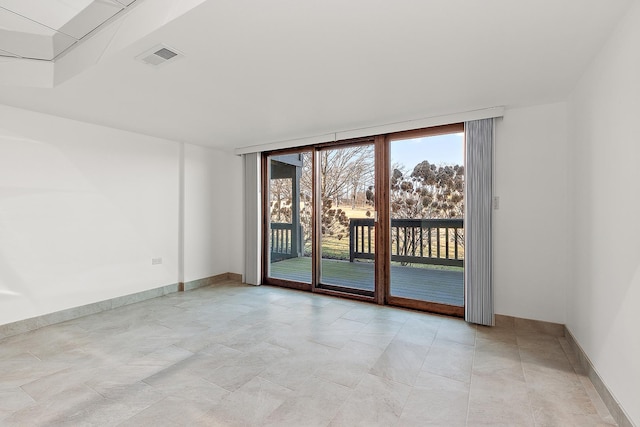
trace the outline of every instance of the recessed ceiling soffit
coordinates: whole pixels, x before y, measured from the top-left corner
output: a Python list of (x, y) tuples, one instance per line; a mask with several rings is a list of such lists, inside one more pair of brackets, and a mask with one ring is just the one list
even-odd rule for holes
[(71, 49), (101, 26), (110, 21), (140, 0), (0, 0), (0, 56), (47, 61), (52, 61)]

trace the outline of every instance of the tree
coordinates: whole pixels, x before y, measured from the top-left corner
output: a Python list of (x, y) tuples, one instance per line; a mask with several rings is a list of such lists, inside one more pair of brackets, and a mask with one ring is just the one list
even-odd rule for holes
[(348, 234), (349, 226), (349, 219), (346, 215), (345, 211), (339, 208), (333, 209), (331, 199), (326, 199), (322, 206), (322, 225), (321, 230), (322, 234), (334, 237), (340, 240)]
[[(442, 165), (438, 166), (425, 160), (416, 165), (410, 175), (406, 172), (404, 166), (394, 164), (391, 176), (391, 209), (393, 217), (406, 219), (421, 218), (462, 218), (464, 214), (463, 194), (464, 190), (464, 167), (459, 165)], [(421, 245), (425, 244), (421, 236), (412, 235), (404, 235), (403, 229), (397, 229), (398, 235), (394, 237), (404, 242), (405, 249), (409, 252)], [(456, 235), (457, 244), (464, 245), (463, 236)]]
[(391, 208), (395, 217), (404, 218), (417, 218), (421, 217), (438, 218), (462, 218), (464, 213), (463, 195), (464, 187), (464, 167), (459, 165), (444, 165), (438, 166), (425, 160), (415, 166), (410, 175), (405, 172), (401, 166), (395, 165), (391, 178)]
[[(372, 145), (362, 145), (350, 147), (340, 147), (333, 149), (320, 150), (319, 156), (320, 186), (322, 200), (331, 199), (335, 207), (339, 207), (341, 201), (356, 193), (358, 189), (373, 185), (374, 177), (374, 149)], [(311, 161), (306, 161), (303, 168), (301, 187), (311, 188), (312, 173), (311, 172)]]
[(282, 179), (272, 179), (270, 182), (270, 221), (278, 223), (292, 223), (292, 218), (291, 206), (292, 204), (292, 178), (284, 178)]
[[(333, 149), (322, 150), (319, 154), (320, 191), (322, 204), (321, 213), (322, 234), (341, 239), (349, 235), (349, 219), (344, 211), (340, 206), (344, 200), (350, 200), (353, 208), (359, 191), (372, 186), (374, 181), (374, 149), (372, 145), (363, 145), (359, 146), (341, 147)], [(301, 222), (311, 224), (311, 192), (313, 176), (312, 171), (311, 152), (303, 155), (303, 168), (301, 176), (301, 199), (304, 203), (301, 212)], [(305, 242), (311, 242), (311, 230), (308, 226), (305, 230)]]

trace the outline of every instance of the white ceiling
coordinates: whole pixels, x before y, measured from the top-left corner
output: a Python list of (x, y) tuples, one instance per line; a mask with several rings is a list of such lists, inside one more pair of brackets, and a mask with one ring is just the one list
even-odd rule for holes
[[(3, 86), (0, 79), (0, 103), (185, 142), (230, 149), (245, 146), (496, 106), (530, 105), (564, 100), (633, 0), (379, 0), (271, 1), (209, 0), (54, 89)], [(186, 57), (155, 69), (133, 58), (161, 42), (181, 51)]]

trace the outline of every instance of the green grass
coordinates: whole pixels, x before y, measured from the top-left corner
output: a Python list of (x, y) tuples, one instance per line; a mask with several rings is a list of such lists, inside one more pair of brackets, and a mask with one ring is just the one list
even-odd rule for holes
[(323, 236), (321, 242), (323, 258), (345, 260), (349, 260), (349, 237), (347, 236), (340, 239), (334, 237), (328, 236)]

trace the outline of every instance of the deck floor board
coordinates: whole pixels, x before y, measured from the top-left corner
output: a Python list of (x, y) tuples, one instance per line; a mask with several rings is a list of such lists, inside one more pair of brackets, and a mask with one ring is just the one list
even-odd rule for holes
[[(419, 268), (391, 265), (391, 295), (400, 297), (459, 306), (464, 306), (464, 295), (463, 274), (462, 270), (454, 270)], [(370, 262), (353, 262), (324, 259), (322, 263), (322, 283), (373, 291), (374, 287), (374, 264)], [(270, 277), (308, 283), (311, 283), (311, 257), (299, 257), (271, 263)]]

